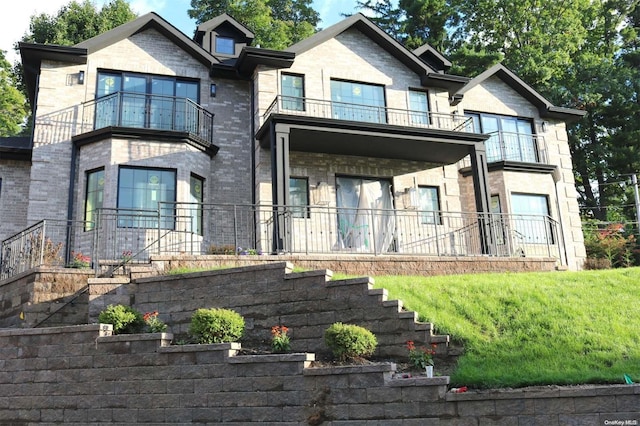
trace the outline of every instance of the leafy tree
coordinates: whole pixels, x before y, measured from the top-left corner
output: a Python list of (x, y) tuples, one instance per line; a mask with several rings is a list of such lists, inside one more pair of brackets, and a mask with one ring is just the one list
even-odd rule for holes
[(198, 24), (224, 13), (228, 14), (251, 30), (255, 35), (254, 44), (264, 48), (283, 49), (313, 34), (319, 20), (319, 15), (310, 5), (312, 0), (191, 0), (191, 7), (188, 11), (189, 17), (195, 19)]
[(113, 0), (105, 5), (101, 10), (97, 10), (95, 4), (88, 0), (81, 2), (73, 0), (67, 5), (62, 7), (56, 15), (48, 15), (44, 13), (32, 16), (28, 33), (23, 36), (22, 41), (27, 42), (67, 45), (73, 45), (79, 43), (136, 18), (136, 14), (131, 9), (129, 3), (125, 0)]
[[(73, 45), (98, 35), (136, 18), (136, 14), (131, 9), (129, 3), (125, 0), (111, 0), (98, 11), (93, 2), (86, 0), (80, 3), (74, 0), (64, 6), (54, 15), (41, 14), (31, 16), (29, 31), (24, 34), (21, 41), (33, 43), (67, 45)], [(27, 98), (26, 88), (23, 81), (23, 69), (21, 63), (15, 63), (12, 71), (13, 87), (18, 89), (23, 94), (23, 99)], [(23, 134), (28, 134), (32, 126), (32, 118), (29, 116), (23, 130)], [(19, 120), (21, 124), (24, 120), (24, 116)], [(14, 49), (18, 50), (17, 43)]]
[(13, 136), (19, 134), (23, 123), (28, 114), (28, 110), (24, 94), (17, 89), (10, 63), (6, 60), (4, 52), (0, 50), (0, 137)]

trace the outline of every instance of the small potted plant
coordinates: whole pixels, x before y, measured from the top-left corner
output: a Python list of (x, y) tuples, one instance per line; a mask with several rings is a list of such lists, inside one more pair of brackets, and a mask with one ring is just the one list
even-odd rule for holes
[(434, 365), (433, 356), (436, 352), (437, 343), (432, 344), (430, 348), (423, 347), (417, 348), (414, 342), (409, 339), (406, 344), (408, 351), (409, 362), (413, 367), (426, 373), (427, 377), (433, 377), (433, 369)]

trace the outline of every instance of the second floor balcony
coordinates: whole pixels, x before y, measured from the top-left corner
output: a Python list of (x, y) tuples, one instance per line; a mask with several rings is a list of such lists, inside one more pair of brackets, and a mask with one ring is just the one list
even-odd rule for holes
[(110, 127), (157, 130), (175, 132), (187, 135), (206, 147), (210, 147), (213, 143), (213, 121), (214, 115), (193, 101), (187, 98), (128, 92), (116, 92), (109, 95), (83, 103), (82, 114), (82, 132), (88, 132)]
[(282, 114), (308, 117), (350, 121), (354, 122), (384, 124), (407, 127), (429, 129), (435, 129), (464, 132), (473, 132), (473, 124), (471, 118), (454, 114), (391, 108), (384, 106), (365, 105), (316, 99), (284, 96), (278, 95), (263, 115), (263, 121), (273, 114)]
[(528, 163), (549, 164), (547, 148), (543, 136), (521, 133), (499, 132), (492, 132), (486, 143), (487, 159), (488, 163), (501, 162), (515, 162)]

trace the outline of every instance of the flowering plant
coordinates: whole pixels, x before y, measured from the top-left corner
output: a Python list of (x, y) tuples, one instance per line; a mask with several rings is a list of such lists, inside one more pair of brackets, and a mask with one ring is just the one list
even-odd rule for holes
[(124, 262), (129, 262), (132, 258), (132, 251), (130, 250), (126, 250), (122, 252), (122, 258)]
[(291, 350), (290, 343), (290, 338), (287, 333), (289, 329), (285, 326), (273, 326), (271, 330), (272, 336), (272, 348), (274, 352), (286, 352)]
[(84, 255), (80, 252), (75, 253), (77, 252), (72, 251), (71, 253), (72, 257), (69, 267), (74, 268), (88, 268), (90, 264), (91, 260), (92, 259), (88, 256)]
[(163, 321), (158, 318), (158, 310), (153, 312), (148, 312), (143, 315), (143, 319), (148, 329), (148, 332), (153, 333), (158, 333), (163, 332), (167, 329), (167, 325)]
[(428, 366), (433, 366), (433, 356), (436, 352), (435, 349), (438, 345), (434, 343), (431, 348), (427, 348), (423, 347), (417, 348), (413, 341), (409, 340), (406, 344), (409, 354), (408, 354), (410, 363), (416, 368), (423, 370)]

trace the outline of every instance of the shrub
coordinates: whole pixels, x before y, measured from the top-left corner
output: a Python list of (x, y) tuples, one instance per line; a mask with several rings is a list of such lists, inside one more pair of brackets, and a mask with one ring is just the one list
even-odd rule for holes
[(100, 313), (98, 319), (100, 323), (112, 324), (114, 334), (129, 334), (138, 333), (142, 331), (146, 324), (141, 313), (128, 306), (122, 305), (110, 305)]
[(244, 318), (239, 314), (232, 310), (215, 308), (207, 309), (202, 308), (197, 310), (192, 316), (189, 330), (189, 334), (196, 343), (202, 343), (206, 344), (213, 343), (220, 343), (237, 341), (243, 336), (244, 330)]
[(372, 355), (377, 345), (377, 340), (374, 334), (365, 328), (355, 325), (339, 323), (335, 323), (325, 330), (324, 337), (325, 343), (333, 353), (335, 357), (342, 361), (357, 358), (365, 358)]

